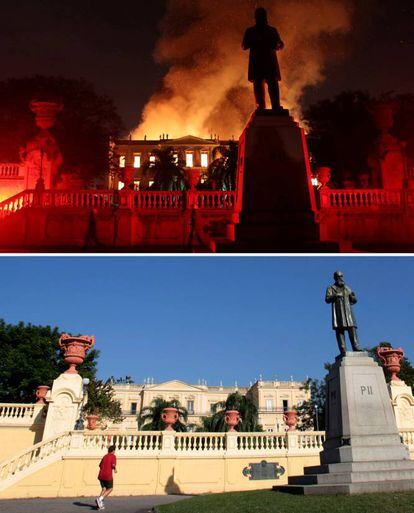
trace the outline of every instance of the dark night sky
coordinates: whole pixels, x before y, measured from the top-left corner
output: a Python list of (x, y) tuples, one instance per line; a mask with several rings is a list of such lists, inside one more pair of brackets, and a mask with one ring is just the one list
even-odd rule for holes
[[(132, 126), (137, 123), (143, 106), (153, 91), (159, 86), (164, 70), (153, 62), (152, 53), (159, 34), (157, 25), (163, 14), (166, 0), (124, 0), (120, 2), (111, 2), (91, 0), (13, 0), (3, 0), (0, 34), (0, 79), (38, 74), (60, 75), (70, 78), (83, 77), (94, 83), (98, 92), (108, 94), (114, 99), (127, 126)], [(331, 96), (345, 89), (368, 89), (374, 93), (393, 90), (414, 93), (414, 0), (355, 0), (357, 7), (354, 19), (354, 27), (347, 39), (349, 46), (349, 56), (346, 61), (331, 65), (328, 71), (329, 78), (317, 89), (307, 92), (307, 102)]]

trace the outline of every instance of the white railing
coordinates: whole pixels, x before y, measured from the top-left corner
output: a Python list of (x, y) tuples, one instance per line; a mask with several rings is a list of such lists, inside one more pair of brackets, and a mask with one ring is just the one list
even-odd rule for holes
[(236, 192), (210, 191), (201, 191), (196, 193), (196, 202), (195, 206), (199, 209), (210, 210), (223, 209), (230, 210), (235, 209), (236, 203)]
[(114, 191), (97, 191), (93, 190), (87, 191), (58, 191), (45, 191), (43, 194), (42, 206), (47, 207), (69, 207), (73, 208), (104, 209), (113, 207), (114, 201)]
[(30, 426), (35, 422), (38, 415), (43, 409), (45, 405), (29, 404), (16, 404), (7, 403), (3, 404), (0, 404), (0, 426), (11, 425), (15, 425)]
[(224, 452), (226, 449), (226, 437), (225, 433), (175, 433), (175, 442), (174, 447), (176, 452), (183, 453), (201, 453)]
[(400, 207), (402, 203), (402, 196), (400, 190), (367, 189), (361, 190), (356, 189), (352, 190), (334, 190), (326, 188), (320, 191), (321, 208), (353, 209), (379, 207), (383, 208), (396, 207)]
[(20, 171), (21, 165), (17, 163), (0, 163), (0, 179), (17, 178), (21, 176)]
[(288, 437), (286, 433), (237, 433), (237, 450), (242, 452), (243, 451), (286, 451), (288, 447)]
[(34, 191), (30, 190), (26, 190), (0, 203), (0, 220), (22, 209), (33, 205), (34, 197)]
[(141, 432), (129, 434), (128, 433), (95, 433), (86, 432), (82, 434), (83, 440), (81, 447), (87, 451), (102, 451), (106, 450), (109, 446), (114, 445), (117, 452), (124, 454), (128, 454), (144, 452), (156, 452), (161, 450), (162, 446), (162, 434), (159, 432)]
[(408, 446), (411, 451), (414, 451), (414, 430), (405, 429), (401, 429), (403, 430), (400, 430), (400, 435), (403, 442), (406, 446)]
[(316, 450), (321, 451), (323, 450), (323, 444), (326, 438), (325, 432), (303, 433), (299, 432), (297, 433), (298, 437), (297, 445), (300, 450), (308, 450), (312, 451)]
[(6, 488), (19, 479), (32, 472), (37, 470), (43, 466), (51, 463), (57, 460), (69, 449), (71, 441), (71, 434), (67, 433), (40, 443), (33, 446), (29, 449), (21, 452), (3, 462), (0, 462), (0, 490)]
[(153, 210), (182, 210), (184, 207), (184, 193), (176, 191), (141, 191), (137, 192), (134, 192), (124, 195), (127, 207), (132, 209)]

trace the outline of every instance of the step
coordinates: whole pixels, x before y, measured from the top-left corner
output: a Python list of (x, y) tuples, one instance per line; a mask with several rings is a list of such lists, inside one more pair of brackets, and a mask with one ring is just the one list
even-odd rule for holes
[(408, 470), (384, 470), (380, 471), (376, 470), (359, 472), (341, 473), (330, 473), (290, 477), (288, 481), (290, 485), (310, 485), (317, 484), (321, 485), (328, 484), (344, 484), (364, 482), (386, 481), (399, 480), (414, 480), (414, 469)]
[(328, 464), (315, 466), (305, 467), (304, 472), (305, 475), (336, 473), (360, 472), (376, 470), (376, 471), (400, 469), (409, 470), (414, 470), (414, 461), (410, 460), (384, 460), (382, 461), (350, 462)]
[(414, 481), (410, 479), (406, 480), (402, 479), (403, 480), (381, 481), (376, 481), (342, 484), (307, 485), (303, 486), (299, 485), (293, 485), (277, 486), (273, 487), (273, 490), (278, 492), (302, 495), (324, 495), (326, 494), (345, 495), (379, 493), (414, 491)]

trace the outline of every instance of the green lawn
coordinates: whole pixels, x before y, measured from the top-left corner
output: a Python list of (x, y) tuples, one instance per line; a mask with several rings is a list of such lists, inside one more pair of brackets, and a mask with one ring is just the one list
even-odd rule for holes
[(353, 496), (315, 496), (309, 497), (285, 494), (269, 491), (261, 491), (259, 492), (231, 493), (215, 495), (202, 496), (190, 499), (171, 505), (161, 506), (156, 509), (157, 513), (414, 513), (414, 493), (377, 494)]

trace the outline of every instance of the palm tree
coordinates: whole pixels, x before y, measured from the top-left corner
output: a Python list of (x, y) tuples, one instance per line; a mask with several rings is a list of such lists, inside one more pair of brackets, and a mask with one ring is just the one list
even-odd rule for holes
[(221, 146), (216, 148), (215, 153), (216, 159), (210, 164), (205, 177), (206, 182), (199, 187), (201, 189), (209, 190), (213, 189), (225, 191), (233, 191), (236, 187), (236, 177), (238, 158), (238, 145), (232, 140), (227, 148)]
[(161, 417), (164, 409), (173, 407), (178, 410), (179, 419), (173, 427), (175, 431), (183, 432), (187, 431), (186, 427), (186, 423), (188, 419), (188, 412), (186, 408), (182, 407), (178, 400), (167, 401), (161, 398), (156, 398), (151, 404), (151, 406), (145, 407), (138, 416), (138, 429), (145, 431), (163, 431), (166, 426)]
[(161, 191), (181, 191), (185, 190), (185, 172), (182, 163), (177, 158), (173, 148), (169, 147), (169, 148), (154, 150), (153, 155), (155, 158), (155, 162), (146, 162), (143, 167), (142, 171), (144, 176), (151, 174), (151, 178), (155, 181), (151, 188), (152, 190)]
[(228, 428), (225, 422), (225, 412), (231, 410), (236, 410), (240, 413), (241, 421), (236, 429), (240, 432), (263, 432), (262, 428), (258, 423), (258, 412), (257, 408), (251, 399), (246, 396), (241, 395), (239, 392), (234, 392), (228, 396), (227, 400), (214, 405), (211, 417), (202, 417), (202, 426), (197, 431), (210, 432), (224, 432), (228, 430)]

